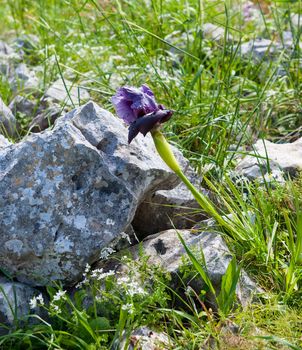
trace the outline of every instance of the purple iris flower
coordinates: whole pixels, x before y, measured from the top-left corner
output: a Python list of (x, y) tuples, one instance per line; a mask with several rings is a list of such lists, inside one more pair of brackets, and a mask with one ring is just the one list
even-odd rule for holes
[(167, 121), (171, 118), (173, 111), (165, 109), (162, 104), (157, 104), (153, 93), (147, 85), (143, 85), (139, 88), (126, 86), (119, 88), (116, 94), (112, 98), (112, 102), (119, 117), (124, 120), (125, 123), (129, 125), (128, 142), (129, 144), (140, 131), (144, 136), (155, 127)]

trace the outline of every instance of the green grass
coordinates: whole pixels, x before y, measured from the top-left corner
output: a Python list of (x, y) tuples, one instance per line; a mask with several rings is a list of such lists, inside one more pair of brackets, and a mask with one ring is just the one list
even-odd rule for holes
[[(221, 224), (223, 215), (232, 214), (232, 218), (218, 228), (238, 261), (255, 279), (265, 292), (262, 301), (244, 310), (230, 307), (231, 288), (225, 276), (225, 294), (220, 297), (220, 310), (227, 320), (239, 325), (239, 333), (229, 336), (224, 333), (223, 326), (210, 311), (191, 298), (185, 301), (186, 309), (172, 307), (168, 282), (155, 275), (156, 286), (146, 304), (140, 298), (135, 305), (135, 318), (126, 318), (120, 305), (133, 303), (118, 296), (114, 283), (110, 287), (115, 301), (111, 315), (104, 315), (104, 305), (95, 300), (94, 308), (87, 310), (71, 299), (64, 299), (65, 311), (64, 315), (51, 314), (51, 323), (48, 319), (38, 325), (12, 331), (10, 335), (0, 337), (0, 345), (5, 349), (107, 349), (109, 345), (141, 324), (146, 324), (163, 330), (169, 334), (173, 349), (197, 349), (211, 345), (218, 349), (301, 349), (302, 220), (301, 211), (301, 176), (281, 187), (246, 183), (234, 184), (227, 176), (236, 163), (237, 157), (249, 152), (249, 147), (259, 138), (265, 138), (278, 143), (294, 141), (301, 136), (302, 95), (301, 90), (301, 30), (292, 23), (293, 13), (302, 13), (302, 1), (253, 1), (259, 12), (258, 20), (244, 21), (241, 10), (246, 1), (140, 0), (124, 1), (72, 0), (0, 0), (0, 38), (8, 42), (23, 34), (35, 34), (39, 40), (38, 46), (25, 54), (24, 59), (29, 67), (40, 66), (38, 74), (41, 84), (38, 90), (28, 97), (38, 100), (49, 85), (61, 76), (86, 88), (94, 101), (113, 112), (110, 100), (117, 87), (126, 84), (136, 86), (147, 83), (154, 92), (159, 102), (176, 111), (164, 130), (171, 143), (176, 144), (200, 173), (206, 176), (203, 184), (215, 191), (222, 206), (215, 214)], [(268, 53), (256, 61), (241, 54), (240, 43), (260, 37), (283, 42), (283, 30), (291, 31), (295, 48), (292, 52), (283, 47), (270, 59)], [(218, 42), (202, 33), (203, 25), (209, 22), (223, 27), (224, 34)], [(0, 94), (5, 103), (9, 103), (15, 95), (5, 78), (0, 78)], [(20, 137), (28, 133), (28, 120), (22, 119)], [(203, 274), (197, 261), (195, 265), (196, 271)], [(283, 75), (277, 74), (282, 69)]]

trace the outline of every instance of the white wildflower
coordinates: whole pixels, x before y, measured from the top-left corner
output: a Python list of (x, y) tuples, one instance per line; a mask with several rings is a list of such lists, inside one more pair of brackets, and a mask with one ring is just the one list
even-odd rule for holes
[(115, 274), (116, 273), (112, 270), (111, 270), (107, 272), (103, 272), (103, 271), (102, 267), (101, 269), (96, 269), (92, 271), (91, 278), (99, 280), (105, 279), (109, 276), (111, 276)]
[(122, 286), (124, 289), (126, 294), (127, 294), (132, 297), (132, 296), (136, 295), (140, 295), (142, 296), (147, 294), (147, 293), (140, 285), (137, 281), (132, 281), (127, 277), (122, 277), (118, 279), (117, 284)]
[(55, 312), (57, 314), (61, 313), (61, 310), (59, 306), (55, 304), (51, 303), (50, 305), (51, 311)]
[(37, 306), (37, 301), (36, 297), (33, 297), (30, 301), (29, 303), (30, 307), (30, 309), (35, 309)]
[(127, 311), (128, 311), (129, 314), (133, 314), (134, 312), (134, 308), (133, 304), (130, 303), (122, 305), (122, 310)]
[(62, 299), (66, 299), (65, 298), (66, 291), (63, 291), (59, 290), (53, 297), (53, 301), (58, 301)]
[(44, 300), (42, 294), (40, 294), (36, 297), (34, 297), (30, 300), (29, 305), (30, 303), (30, 309), (34, 309), (38, 307), (39, 306), (44, 305)]
[(109, 256), (115, 252), (116, 252), (115, 250), (110, 247), (106, 247), (104, 248), (103, 248), (100, 255), (100, 259), (104, 260), (108, 258)]
[(85, 275), (87, 275), (89, 272), (91, 267), (87, 262), (86, 264), (84, 274)]
[(129, 235), (127, 233), (123, 232), (121, 232), (120, 235), (122, 239), (128, 239), (126, 240), (130, 243), (128, 244), (131, 244), (131, 240)]

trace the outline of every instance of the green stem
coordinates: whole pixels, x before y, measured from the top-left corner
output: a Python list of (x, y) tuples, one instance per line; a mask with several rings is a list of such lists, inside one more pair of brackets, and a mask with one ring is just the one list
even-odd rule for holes
[(196, 200), (204, 211), (215, 219), (219, 224), (227, 229), (232, 231), (231, 225), (229, 225), (217, 211), (209, 199), (206, 198), (202, 193), (198, 191), (195, 187), (184, 174), (181, 169), (179, 164), (175, 157), (169, 144), (164, 136), (159, 129), (155, 129), (151, 131), (154, 142), (156, 148), (159, 154), (163, 160), (179, 177), (191, 192)]
[(196, 188), (189, 180), (181, 170), (177, 172), (176, 173), (183, 182), (191, 192), (196, 200), (200, 206), (205, 212), (211, 216), (222, 226), (228, 229), (231, 229), (230, 225), (229, 225), (217, 211), (214, 207), (210, 200), (199, 191)]

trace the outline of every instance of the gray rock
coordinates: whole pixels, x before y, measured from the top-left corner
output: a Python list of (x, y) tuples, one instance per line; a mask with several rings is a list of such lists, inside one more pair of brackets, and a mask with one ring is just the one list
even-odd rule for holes
[(172, 189), (178, 182), (176, 177), (161, 160), (157, 154), (150, 135), (136, 138), (130, 147), (127, 142), (127, 131), (121, 121), (108, 112), (91, 102), (58, 119), (53, 130), (48, 130), (40, 134), (32, 134), (19, 143), (0, 150), (0, 265), (20, 281), (33, 285), (46, 285), (60, 280), (66, 285), (74, 284), (81, 276), (87, 263), (91, 264), (99, 258), (101, 250), (129, 226), (133, 218), (137, 205), (155, 189)]
[(0, 134), (0, 148), (4, 148), (12, 144), (11, 143), (11, 142), (4, 137), (4, 136)]
[[(141, 239), (151, 234), (166, 230), (174, 227), (178, 229), (190, 228), (197, 222), (203, 220), (209, 216), (202, 212), (199, 205), (191, 193), (182, 182), (172, 190), (160, 190), (155, 192), (140, 205), (137, 211), (132, 224), (139, 239)], [(185, 172), (190, 181), (206, 195), (208, 192), (200, 187), (201, 178), (197, 175), (187, 162), (181, 166), (187, 169)]]
[(15, 40), (12, 45), (21, 55), (27, 54), (38, 48), (39, 44), (39, 39), (36, 35), (30, 34), (24, 34), (15, 39)]
[[(220, 42), (224, 41), (225, 37), (225, 28), (221, 27), (211, 23), (204, 23), (202, 27), (203, 36), (208, 39), (210, 40), (214, 40), (215, 41)], [(232, 41), (233, 38), (231, 34), (227, 31), (226, 37), (228, 41)]]
[(16, 91), (20, 89), (24, 91), (28, 91), (37, 90), (39, 86), (39, 82), (34, 71), (28, 69), (28, 68), (25, 63), (20, 63), (14, 70), (13, 74), (11, 74), (11, 78), (9, 80), (12, 90)]
[(171, 349), (171, 341), (167, 335), (163, 333), (159, 333), (154, 331), (147, 327), (140, 327), (132, 332), (129, 338), (129, 344), (126, 348), (127, 338), (125, 337), (119, 344), (119, 340), (113, 345), (113, 349), (116, 350), (122, 349), (125, 350), (133, 350), (137, 349), (142, 350), (166, 350)]
[(292, 24), (300, 29), (302, 25), (302, 15), (297, 13), (295, 15), (294, 13), (291, 17), (291, 20)]
[[(208, 275), (215, 289), (219, 292), (222, 278), (232, 258), (231, 254), (220, 234), (211, 230), (194, 233), (190, 230), (176, 230), (172, 229), (150, 236), (141, 243), (128, 249), (129, 254), (135, 259), (139, 259), (142, 251), (148, 258), (148, 265), (158, 265), (172, 274), (172, 288), (176, 290), (179, 286), (179, 278), (180, 270), (184, 268), (183, 257), (186, 256), (185, 251), (177, 235), (177, 231), (181, 234), (186, 243), (191, 249), (197, 257), (200, 256), (200, 249), (202, 249), (205, 259)], [(261, 291), (243, 270), (241, 275), (236, 292), (237, 300), (244, 306), (248, 305), (251, 301), (256, 293)], [(186, 277), (181, 280), (188, 283), (197, 292), (205, 287), (203, 280), (198, 276), (196, 276), (189, 260), (185, 260), (188, 267)], [(125, 273), (125, 266), (117, 262), (117, 259), (107, 261), (105, 264), (100, 263), (98, 267), (105, 267), (106, 270), (116, 270), (117, 273)], [(214, 302), (210, 295), (208, 301)], [(125, 252), (119, 253), (125, 255)]]
[(34, 296), (38, 294), (38, 291), (31, 287), (17, 282), (13, 282), (3, 277), (0, 277), (0, 333), (1, 335), (5, 334), (15, 326), (21, 322), (25, 320), (30, 313), (30, 301)]
[(35, 103), (29, 99), (23, 96), (19, 95), (18, 95), (10, 102), (9, 107), (14, 115), (18, 113), (20, 113), (25, 116), (31, 118), (34, 116), (35, 111), (37, 108)]
[(29, 130), (32, 132), (40, 132), (44, 130), (53, 125), (57, 118), (61, 116), (62, 112), (62, 108), (58, 106), (52, 106), (43, 111), (36, 116), (29, 125)]
[(2, 134), (6, 136), (13, 137), (16, 135), (16, 120), (13, 114), (9, 108), (5, 105), (3, 101), (0, 96), (0, 134)]
[(5, 77), (9, 77), (13, 70), (14, 66), (16, 62), (20, 61), (21, 57), (16, 53), (15, 53), (13, 49), (5, 43), (1, 41), (0, 42), (0, 73), (2, 73)]
[(71, 81), (65, 80), (59, 79), (53, 83), (48, 89), (45, 94), (45, 98), (60, 103), (70, 106), (76, 106), (80, 105), (84, 101), (90, 100), (90, 96), (87, 90), (78, 86), (77, 84), (73, 84)]
[(257, 39), (241, 44), (240, 49), (242, 56), (253, 59), (255, 61), (260, 61), (265, 59), (268, 60), (281, 53), (280, 50), (281, 49), (280, 44), (275, 43), (270, 40), (261, 38), (257, 38)]
[(3, 55), (9, 55), (13, 54), (14, 50), (4, 42), (2, 41), (0, 41), (0, 54)]
[(283, 173), (294, 177), (302, 168), (302, 137), (293, 143), (275, 144), (266, 140), (258, 140), (253, 147), (253, 151), (247, 156), (239, 162), (234, 172), (240, 176), (244, 176), (251, 180), (259, 179), (260, 180), (264, 178), (266, 181), (270, 181), (274, 179), (280, 182), (284, 182)]

